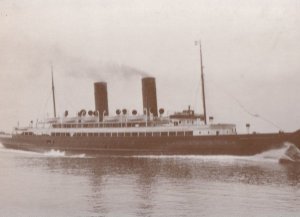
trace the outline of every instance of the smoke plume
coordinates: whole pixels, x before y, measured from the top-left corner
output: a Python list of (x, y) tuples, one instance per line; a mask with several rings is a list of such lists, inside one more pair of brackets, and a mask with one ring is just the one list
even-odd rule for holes
[(108, 62), (102, 61), (98, 59), (90, 59), (86, 57), (77, 57), (66, 55), (61, 54), (56, 56), (54, 65), (60, 66), (62, 73), (68, 76), (72, 77), (85, 78), (90, 79), (94, 81), (102, 80), (117, 79), (127, 79), (133, 77), (142, 77), (151, 76), (146, 72), (141, 70), (134, 67), (123, 64), (119, 64), (114, 62)]

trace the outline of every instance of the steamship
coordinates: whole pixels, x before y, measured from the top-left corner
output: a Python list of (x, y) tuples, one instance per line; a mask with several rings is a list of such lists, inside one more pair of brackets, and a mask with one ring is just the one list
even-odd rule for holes
[(220, 123), (213, 123), (213, 118), (210, 116), (208, 122), (206, 115), (204, 80), (201, 47), (200, 48), (201, 72), (203, 109), (204, 114), (196, 114), (190, 107), (180, 112), (176, 112), (170, 115), (166, 115), (163, 108), (158, 109), (157, 102), (155, 77), (146, 77), (142, 78), (143, 111), (140, 114), (137, 110), (130, 111), (123, 109), (117, 109), (114, 115), (109, 115), (107, 87), (107, 82), (94, 82), (95, 110), (88, 111), (84, 110), (79, 111), (75, 117), (69, 117), (67, 110), (62, 117), (56, 117), (55, 97), (53, 77), (53, 69), (52, 72), (52, 86), (54, 113), (54, 117), (35, 123), (32, 122), (28, 127), (15, 127), (11, 137), (7, 138), (1, 137), (0, 142), (7, 148), (26, 150), (40, 152), (55, 150), (93, 154), (157, 155), (253, 155), (269, 149), (280, 148), (284, 142), (290, 142), (300, 147), (300, 129), (296, 132), (284, 133), (283, 132), (263, 134), (256, 133), (238, 134), (236, 128), (236, 124)]

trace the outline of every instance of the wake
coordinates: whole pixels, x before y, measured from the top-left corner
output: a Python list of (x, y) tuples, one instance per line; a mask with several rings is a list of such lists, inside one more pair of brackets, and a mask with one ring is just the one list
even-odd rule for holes
[(43, 157), (53, 157), (53, 158), (57, 157), (66, 158), (87, 158), (86, 154), (82, 153), (83, 154), (68, 154), (64, 151), (63, 151), (52, 149), (49, 151), (43, 153), (30, 151), (26, 151), (13, 149), (9, 149), (5, 148), (0, 142), (0, 153), (8, 153), (12, 154), (28, 156)]
[(279, 160), (280, 163), (300, 163), (300, 150), (293, 144), (289, 144), (284, 154)]
[(262, 153), (256, 155), (252, 157), (254, 161), (255, 160), (270, 161), (275, 161), (281, 163), (300, 163), (300, 151), (293, 143), (285, 142), (282, 146), (282, 147), (278, 149), (274, 149), (266, 151)]
[(40, 153), (29, 151), (18, 150), (14, 149), (10, 149), (6, 148), (0, 143), (0, 152), (5, 153), (19, 154), (26, 155), (32, 155), (39, 156), (40, 154)]
[[(204, 161), (213, 162), (211, 161), (220, 162), (225, 162), (248, 161), (257, 162), (264, 161), (262, 162), (296, 163), (300, 163), (300, 151), (293, 143), (285, 142), (280, 148), (276, 149), (268, 150), (259, 154), (251, 156), (246, 156), (224, 155), (144, 155), (124, 156), (126, 157), (154, 159), (170, 159), (200, 161)], [(8, 153), (24, 155), (38, 156), (42, 157), (65, 158), (90, 158), (83, 153), (81, 154), (69, 154), (63, 151), (52, 149), (49, 151), (43, 153), (28, 151), (19, 150), (11, 149), (6, 149), (0, 142), (0, 152), (4, 153)]]
[(86, 158), (86, 155), (84, 154), (68, 155), (67, 155), (65, 151), (56, 150), (54, 149), (49, 150), (51, 151), (45, 152), (43, 154), (44, 156), (51, 157), (61, 157), (76, 158)]
[(291, 143), (285, 142), (280, 148), (268, 150), (259, 154), (251, 156), (247, 156), (225, 155), (135, 155), (132, 157), (137, 158), (160, 159), (171, 159), (199, 161), (206, 162), (204, 161), (211, 162), (234, 162), (238, 161), (251, 162), (258, 162), (291, 163), (300, 163), (300, 151), (295, 145)]

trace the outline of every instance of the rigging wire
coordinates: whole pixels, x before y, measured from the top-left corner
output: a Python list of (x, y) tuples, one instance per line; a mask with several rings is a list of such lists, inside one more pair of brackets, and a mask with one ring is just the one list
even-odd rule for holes
[(46, 108), (48, 104), (51, 97), (51, 90), (50, 92), (49, 90), (48, 95), (45, 102), (43, 107), (40, 109), (39, 116), (43, 115), (45, 115), (41, 113), (47, 110), (46, 109)]
[(276, 128), (280, 130), (283, 129), (280, 127), (272, 121), (266, 118), (259, 114), (255, 113), (254, 113), (250, 111), (242, 104), (240, 100), (239, 100), (231, 94), (228, 92), (223, 88), (219, 85), (218, 85), (212, 81), (210, 81), (212, 84), (218, 88), (222, 89), (222, 91), (224, 94), (232, 98), (242, 110), (246, 113), (251, 116), (262, 120)]
[[(199, 99), (198, 100), (199, 96), (198, 95), (200, 91), (200, 85), (199, 85), (201, 81), (200, 77), (197, 82), (197, 85), (195, 85), (196, 87), (194, 89), (195, 94), (194, 95), (194, 105), (195, 109), (198, 108), (198, 107), (197, 103)], [(199, 100), (199, 107), (200, 107), (201, 103)], [(201, 113), (201, 109), (199, 111), (199, 113)]]
[[(66, 101), (67, 106), (71, 108), (71, 111), (76, 111), (76, 107), (72, 101), (72, 100), (69, 99), (71, 98), (64, 95), (62, 95), (62, 97), (64, 101), (65, 103)], [(70, 110), (69, 111), (70, 113)]]

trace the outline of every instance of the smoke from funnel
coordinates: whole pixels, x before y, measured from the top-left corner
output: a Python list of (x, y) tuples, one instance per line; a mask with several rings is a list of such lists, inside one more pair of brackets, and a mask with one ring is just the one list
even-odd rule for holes
[(107, 80), (111, 78), (126, 79), (137, 76), (140, 77), (145, 77), (150, 75), (143, 71), (133, 67), (123, 64), (119, 64), (111, 62), (95, 61), (85, 59), (68, 57), (69, 58), (64, 58), (64, 62), (60, 61), (60, 65), (62, 65), (64, 73), (68, 76), (83, 78), (87, 78), (93, 80), (93, 81), (98, 80)]

